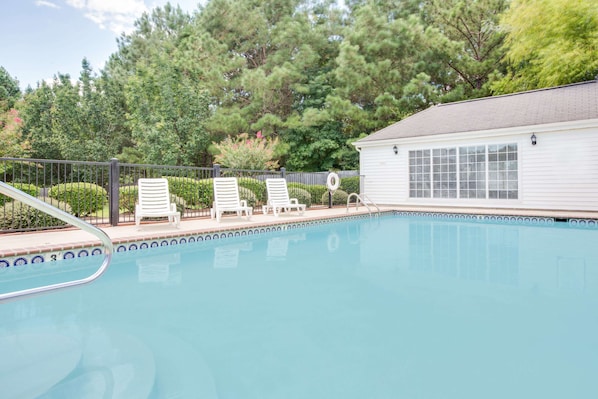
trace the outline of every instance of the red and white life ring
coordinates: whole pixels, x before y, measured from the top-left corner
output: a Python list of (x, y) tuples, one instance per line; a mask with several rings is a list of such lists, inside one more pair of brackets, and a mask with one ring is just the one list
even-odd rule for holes
[(332, 172), (328, 174), (327, 179), (326, 185), (328, 189), (328, 190), (333, 192), (337, 190), (339, 188), (340, 184), (340, 179), (339, 177), (336, 173)]

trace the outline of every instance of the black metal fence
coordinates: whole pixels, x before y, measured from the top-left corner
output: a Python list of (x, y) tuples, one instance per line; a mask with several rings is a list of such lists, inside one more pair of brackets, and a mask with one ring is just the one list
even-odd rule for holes
[[(213, 177), (233, 176), (238, 178), (241, 194), (249, 197), (255, 213), (261, 213), (261, 206), (266, 200), (264, 179), (271, 177), (284, 177), (291, 186), (308, 189), (313, 194), (310, 203), (311, 207), (328, 206), (319, 197), (329, 172), (289, 172), (283, 168), (279, 171), (227, 169), (215, 164), (212, 168), (119, 163), (115, 158), (109, 162), (91, 162), (36, 159), (0, 158), (0, 177), (3, 181), (96, 225), (115, 225), (134, 221), (134, 207), (137, 196), (137, 182), (140, 177), (164, 177), (168, 179), (171, 193), (183, 218), (210, 217)], [(0, 232), (10, 232), (45, 229), (59, 227), (61, 223), (4, 196), (0, 194)], [(357, 171), (338, 171), (340, 178), (359, 175)], [(78, 197), (76, 201), (71, 200), (75, 192)]]

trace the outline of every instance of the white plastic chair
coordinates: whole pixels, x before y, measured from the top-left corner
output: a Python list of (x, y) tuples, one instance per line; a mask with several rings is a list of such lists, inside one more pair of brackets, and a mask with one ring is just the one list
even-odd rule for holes
[(281, 211), (289, 212), (294, 209), (300, 213), (298, 214), (303, 214), (306, 208), (306, 204), (299, 204), (297, 198), (289, 198), (288, 190), (286, 180), (283, 178), (268, 178), (266, 181), (267, 193), (268, 197), (267, 204), (263, 206), (263, 213), (266, 214), (272, 209), (274, 216), (278, 217)]
[(180, 224), (180, 213), (176, 209), (176, 204), (171, 203), (168, 182), (165, 178), (142, 178), (138, 180), (138, 202), (135, 207), (135, 222), (138, 227), (143, 217), (167, 217), (170, 223), (175, 223), (178, 228)]
[(221, 177), (213, 179), (214, 197), (213, 207), (211, 210), (211, 217), (216, 218), (219, 223), (223, 213), (226, 212), (235, 212), (240, 218), (244, 211), (248, 221), (252, 215), (253, 208), (248, 205), (246, 200), (240, 200), (238, 186), (237, 178), (233, 177)]

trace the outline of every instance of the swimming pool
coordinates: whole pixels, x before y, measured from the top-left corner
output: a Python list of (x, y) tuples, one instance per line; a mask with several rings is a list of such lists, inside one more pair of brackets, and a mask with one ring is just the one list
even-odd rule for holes
[[(482, 398), (596, 398), (595, 376), (598, 372), (598, 230), (573, 228), (563, 223), (529, 225), (421, 217), (387, 216), (345, 221), (248, 236), (142, 250), (116, 255), (107, 274), (91, 285), (0, 305), (0, 386), (7, 398), (247, 398), (419, 398), (423, 399)], [(0, 290), (84, 275), (99, 265), (98, 256), (0, 271)]]

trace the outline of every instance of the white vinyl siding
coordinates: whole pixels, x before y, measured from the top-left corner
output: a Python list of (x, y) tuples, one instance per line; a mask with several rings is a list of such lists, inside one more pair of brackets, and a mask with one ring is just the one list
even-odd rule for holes
[(536, 132), (537, 140), (537, 146), (529, 146), (525, 154), (525, 158), (520, 159), (521, 199), (525, 208), (530, 207), (541, 209), (590, 210), (598, 211), (598, 127), (595, 128), (564, 132), (546, 133)]
[[(364, 176), (365, 188), (369, 198), (380, 205), (433, 206), (562, 210), (579, 210), (598, 211), (598, 120), (595, 125), (588, 127), (563, 126), (523, 131), (519, 127), (516, 133), (510, 135), (502, 132), (494, 137), (492, 132), (482, 132), (478, 138), (469, 132), (459, 136), (429, 138), (424, 141), (415, 137), (412, 141), (405, 139), (395, 142), (387, 142), (362, 148), (360, 156), (360, 174)], [(460, 159), (457, 166), (458, 182), (458, 198), (439, 198), (435, 197), (415, 198), (411, 196), (409, 160), (410, 151), (457, 148), (458, 157), (467, 156), (472, 163), (468, 168), (463, 167)], [(516, 171), (507, 146), (504, 152), (506, 159), (497, 158), (496, 175), (483, 174), (477, 164), (489, 163), (487, 149), (494, 145), (498, 148), (506, 143), (517, 145)], [(486, 159), (478, 158), (477, 147), (484, 147)], [(537, 138), (537, 145), (532, 145), (530, 138), (533, 132)], [(498, 191), (494, 198), (490, 198), (488, 189)], [(485, 178), (486, 189), (478, 189), (478, 183), (483, 183)], [(392, 147), (397, 144), (398, 154), (394, 154)], [(516, 198), (512, 191), (517, 184)], [(466, 195), (462, 190), (468, 190)]]

